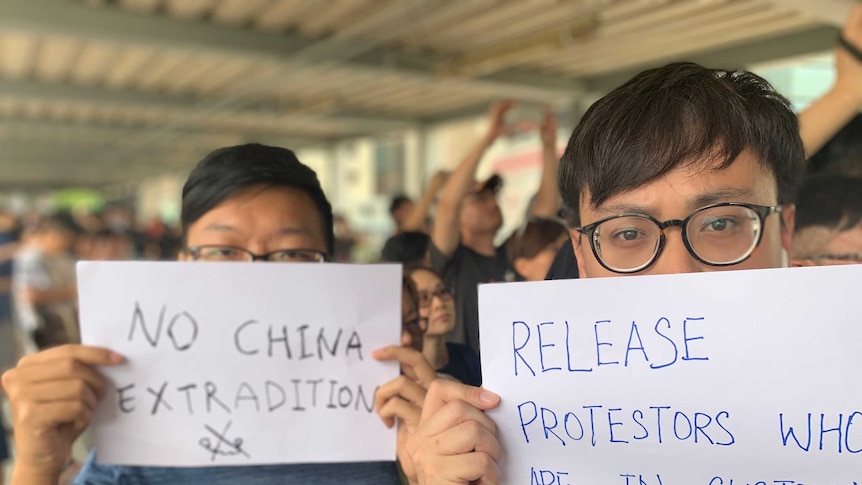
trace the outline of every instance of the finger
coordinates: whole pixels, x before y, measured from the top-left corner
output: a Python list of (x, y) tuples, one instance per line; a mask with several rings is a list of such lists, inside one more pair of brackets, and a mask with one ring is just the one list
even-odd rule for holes
[(21, 408), (13, 409), (13, 416), (16, 420), (16, 430), (36, 430), (48, 428), (54, 428), (60, 425), (71, 423), (77, 428), (82, 425), (86, 426), (92, 420), (92, 412), (81, 400), (73, 400), (69, 401), (58, 401), (28, 406), (21, 410)]
[(387, 401), (378, 413), (389, 428), (394, 424), (394, 420), (397, 418), (403, 421), (406, 426), (411, 429), (416, 429), (419, 424), (421, 416), (421, 408), (401, 398), (396, 397)]
[(390, 346), (374, 351), (372, 355), (375, 359), (383, 361), (397, 361), (401, 364), (402, 370), (409, 377), (418, 382), (425, 387), (429, 386), (437, 377), (436, 371), (431, 366), (422, 353), (410, 348), (399, 346)]
[(464, 401), (474, 407), (483, 410), (493, 409), (499, 404), (500, 400), (499, 396), (487, 390), (443, 379), (435, 379), (430, 385), (428, 389), (423, 407), (423, 421), (435, 413), (448, 403), (458, 400)]
[(421, 434), (424, 436), (435, 436), (469, 421), (474, 421), (486, 429), (493, 434), (496, 434), (497, 426), (484, 412), (463, 401), (457, 400), (444, 405), (445, 406), (429, 417), (426, 417), (424, 407), (421, 419), (422, 427)]
[(465, 454), (449, 456), (442, 459), (436, 464), (434, 475), (436, 479), (428, 483), (477, 483), (481, 485), (495, 485), (500, 483), (500, 473), (498, 465), (488, 454), (480, 452), (474, 452)]
[(116, 365), (125, 361), (124, 357), (108, 349), (103, 348), (71, 344), (68, 344), (26, 356), (19, 361), (18, 367), (22, 367), (44, 363), (56, 360), (69, 359), (74, 359), (86, 364), (95, 365)]
[(65, 381), (56, 381), (31, 385), (27, 390), (27, 397), (29, 401), (37, 403), (48, 403), (60, 401), (80, 401), (86, 405), (90, 411), (94, 411), (98, 403), (98, 399), (92, 388), (83, 381), (79, 380), (69, 380)]
[(399, 377), (385, 384), (378, 389), (375, 394), (375, 410), (380, 409), (386, 401), (394, 397), (400, 397), (407, 400), (421, 408), (424, 402), (426, 391), (424, 388), (406, 376), (399, 376)]
[(453, 455), (469, 453), (474, 451), (487, 453), (497, 462), (502, 455), (502, 449), (495, 434), (476, 421), (466, 421), (453, 428), (447, 430), (434, 436), (436, 447), (433, 451), (439, 455)]
[(106, 384), (104, 377), (91, 367), (76, 360), (57, 360), (35, 365), (29, 365), (25, 367), (15, 369), (12, 379), (16, 386), (31, 386), (35, 384), (69, 380), (82, 380), (90, 387), (99, 399), (104, 395)]

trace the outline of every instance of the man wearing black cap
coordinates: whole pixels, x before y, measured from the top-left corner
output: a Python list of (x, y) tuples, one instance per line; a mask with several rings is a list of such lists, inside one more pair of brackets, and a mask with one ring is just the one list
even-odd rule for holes
[[(512, 102), (500, 102), (493, 106), (490, 113), (490, 125), (486, 134), (455, 169), (443, 187), (437, 209), (435, 224), (431, 234), (430, 252), (432, 267), (442, 275), (455, 294), (457, 319), (450, 341), (467, 344), (479, 353), (478, 318), (478, 285), (483, 283), (514, 280), (515, 273), (505, 249), (494, 244), (496, 236), (503, 223), (502, 213), (495, 197), (504, 182), (497, 174), (480, 183), (475, 183), (475, 174), (484, 153), (498, 137), (512, 131), (513, 127), (505, 123), (505, 115), (512, 106)], [(548, 113), (541, 127), (541, 136), (543, 144), (543, 175), (532, 211), (534, 217), (553, 217), (559, 209), (560, 199), (557, 183), (559, 160), (556, 153), (556, 121), (552, 113)]]

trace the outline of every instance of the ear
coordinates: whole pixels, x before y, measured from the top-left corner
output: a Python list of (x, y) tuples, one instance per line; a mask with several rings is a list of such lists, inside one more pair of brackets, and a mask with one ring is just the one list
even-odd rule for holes
[(581, 234), (573, 229), (569, 232), (572, 240), (573, 248), (577, 264), (579, 277), (584, 278), (588, 277), (586, 273), (585, 268), (583, 250), (583, 246), (581, 242)]
[(781, 214), (780, 212), (782, 222), (781, 227), (781, 244), (788, 254), (792, 254), (792, 241), (795, 229), (795, 204), (784, 204)]

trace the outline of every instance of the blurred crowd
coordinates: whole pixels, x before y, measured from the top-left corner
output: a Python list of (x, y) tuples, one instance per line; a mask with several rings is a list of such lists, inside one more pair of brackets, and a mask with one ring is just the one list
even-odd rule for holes
[[(390, 210), (394, 231), (381, 250), (379, 260), (404, 265), (402, 342), (405, 357), (392, 356), (403, 365), (425, 366), (435, 377), (472, 386), (481, 386), (478, 302), (478, 285), (498, 282), (862, 263), (862, 54), (854, 46), (862, 46), (862, 7), (857, 7), (843, 34), (850, 42), (837, 49), (836, 87), (798, 115), (768, 83), (753, 73), (712, 70), (690, 63), (676, 63), (642, 73), (595, 104), (576, 127), (562, 160), (558, 154), (556, 114), (550, 109), (530, 125), (539, 134), (542, 176), (526, 212), (511, 234), (500, 234), (504, 219), (497, 196), (506, 180), (498, 174), (477, 181), (479, 165), (496, 141), (520, 127), (511, 115), (514, 102), (500, 101), (490, 108), (486, 132), (475, 140), (452, 171), (435, 173), (419, 199), (393, 193)], [(56, 350), (62, 343), (79, 343), (75, 262), (81, 260), (167, 260), (309, 262), (353, 262), (356, 245), (363, 242), (346, 218), (334, 214), (315, 174), (289, 150), (253, 144), (216, 150), (191, 173), (184, 192), (182, 227), (170, 227), (158, 220), (139, 227), (127, 207), (109, 207), (102, 214), (0, 215), (0, 343), (17, 349), (0, 351), (0, 368), (12, 367), (17, 356), (41, 351), (50, 380), (81, 382), (61, 364), (79, 363), (88, 350)], [(380, 408), (381, 418), (411, 424), (399, 429), (399, 462), (404, 474), (416, 484), (418, 460), (435, 455), (434, 440), (421, 441), (417, 415), (434, 413), (421, 408), (432, 385), (405, 372), (403, 378), (382, 386), (398, 404), (388, 416)], [(6, 378), (19, 393), (18, 405), (43, 409), (46, 401), (66, 402), (55, 394), (43, 400), (26, 370), (14, 369)], [(468, 460), (443, 468), (427, 465), (423, 470), (485, 479), (496, 484), (492, 456), (467, 474)], [(445, 430), (469, 445), (468, 452), (497, 439), (476, 427)], [(358, 472), (347, 463), (313, 471), (313, 477), (352, 477)], [(473, 401), (452, 412), (461, 423), (486, 419)], [(230, 230), (215, 236), (198, 229), (199, 220), (209, 217)], [(199, 469), (186, 476), (196, 483), (208, 483), (224, 471)], [(92, 464), (84, 476), (112, 476), (131, 472)], [(722, 237), (705, 242), (688, 233), (691, 221), (700, 221), (702, 232)], [(409, 456), (402, 436), (416, 432), (413, 448), (425, 450)], [(26, 423), (37, 431), (55, 430), (57, 422)], [(297, 470), (287, 467), (271, 473), (273, 483)], [(386, 464), (368, 476), (395, 476)], [(665, 229), (673, 230), (673, 248), (665, 251)], [(611, 197), (628, 197), (626, 203), (602, 207)], [(706, 190), (713, 187), (744, 186), (735, 191)], [(469, 478), (444, 483), (470, 483)], [(458, 388), (463, 396), (473, 388)]]

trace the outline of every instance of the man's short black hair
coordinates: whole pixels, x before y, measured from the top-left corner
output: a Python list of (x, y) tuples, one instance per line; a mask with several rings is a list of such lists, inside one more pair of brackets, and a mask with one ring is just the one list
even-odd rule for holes
[(393, 214), (403, 206), (403, 205), (413, 201), (409, 197), (404, 194), (398, 194), (393, 197), (389, 208), (390, 214)]
[(658, 179), (676, 168), (688, 165), (695, 167), (708, 159), (721, 159), (720, 169), (727, 168), (744, 150), (749, 149), (776, 178), (778, 186), (778, 203), (793, 202), (804, 162), (804, 152), (796, 118), (787, 99), (777, 93), (767, 81), (752, 73), (708, 69), (693, 63), (675, 63), (660, 68), (644, 71), (591, 106), (573, 132), (561, 161), (560, 182), (562, 196), (569, 207), (579, 208), (579, 195), (589, 190), (591, 206), (598, 206), (617, 194), (635, 189)]
[(426, 257), (430, 243), (430, 238), (427, 234), (420, 232), (404, 232), (391, 237), (386, 241), (382, 250), (382, 260), (389, 262), (397, 262), (406, 266), (421, 261)]
[(797, 232), (810, 227), (822, 227), (840, 232), (853, 229), (862, 225), (862, 178), (845, 176), (836, 174), (827, 174), (816, 176), (811, 176), (803, 183), (798, 193), (795, 223)]
[(295, 188), (303, 191), (310, 196), (318, 210), (326, 237), (329, 256), (333, 254), (334, 248), (333, 217), (332, 208), (325, 195), (315, 172), (307, 166), (301, 163), (291, 150), (257, 144), (256, 143), (219, 149), (206, 156), (191, 173), (183, 189), (181, 221), (184, 235), (188, 230), (189, 226), (218, 205), (245, 189), (259, 185)]
[(854, 176), (862, 176), (862, 115), (858, 115), (846, 125), (824, 146), (810, 158), (808, 166), (810, 173), (837, 173)]

